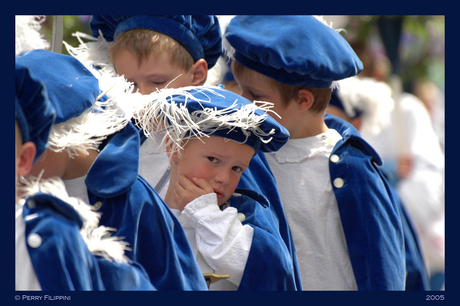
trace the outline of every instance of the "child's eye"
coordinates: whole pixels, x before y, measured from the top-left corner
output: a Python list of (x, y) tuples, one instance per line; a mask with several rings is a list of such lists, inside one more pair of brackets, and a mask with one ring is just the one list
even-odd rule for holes
[(244, 170), (242, 168), (238, 166), (234, 166), (233, 168), (232, 166), (232, 170), (236, 172), (241, 172)]
[(218, 159), (214, 157), (210, 156), (206, 158), (213, 163), (217, 163), (218, 161)]

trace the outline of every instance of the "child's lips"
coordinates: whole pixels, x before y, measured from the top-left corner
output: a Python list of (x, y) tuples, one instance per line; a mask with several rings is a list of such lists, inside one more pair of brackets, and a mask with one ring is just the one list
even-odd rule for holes
[(218, 199), (222, 199), (224, 196), (223, 190), (222, 192), (220, 189), (214, 189), (214, 191), (216, 194)]

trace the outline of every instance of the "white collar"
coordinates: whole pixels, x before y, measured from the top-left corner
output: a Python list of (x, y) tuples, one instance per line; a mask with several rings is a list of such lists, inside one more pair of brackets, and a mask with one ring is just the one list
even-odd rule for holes
[(324, 154), (328, 157), (333, 148), (338, 141), (342, 139), (341, 135), (335, 129), (328, 129), (328, 131), (314, 136), (303, 138), (293, 139), (289, 139), (287, 143), (278, 151), (273, 153), (279, 163), (286, 163), (290, 162), (297, 163), (305, 159), (310, 158), (319, 154)]

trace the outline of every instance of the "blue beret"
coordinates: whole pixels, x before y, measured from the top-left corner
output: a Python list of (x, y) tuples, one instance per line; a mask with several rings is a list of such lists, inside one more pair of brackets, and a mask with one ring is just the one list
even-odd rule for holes
[[(173, 101), (180, 107), (186, 107), (191, 117), (197, 119), (197, 125), (204, 134), (223, 137), (251, 146), (255, 151), (270, 152), (277, 151), (286, 143), (289, 138), (289, 132), (274, 119), (260, 108), (250, 108), (253, 112), (242, 108), (247, 107), (253, 107), (254, 103), (239, 95), (233, 92), (217, 86), (200, 86), (196, 87), (186, 87), (182, 88), (186, 93), (182, 93), (173, 89), (167, 95), (169, 104)], [(211, 121), (215, 118), (219, 118), (219, 114), (230, 115), (228, 119), (218, 119)], [(232, 125), (231, 122), (248, 123), (244, 127)], [(175, 122), (181, 121), (182, 115), (178, 114)], [(249, 119), (250, 115), (255, 115), (258, 119)], [(261, 120), (260, 116), (265, 116), (265, 120)], [(202, 123), (208, 129), (202, 129)], [(193, 132), (188, 132), (187, 136), (191, 136)], [(204, 121), (202, 116), (207, 116)], [(165, 118), (171, 118), (170, 114)], [(250, 125), (253, 125), (251, 130)]]
[(48, 139), (52, 125), (55, 119), (55, 112), (48, 98), (45, 86), (38, 80), (32, 77), (28, 68), (18, 65), (16, 57), (15, 78), (15, 116), (20, 129), (23, 143), (30, 141), (34, 143), (36, 147), (36, 153), (34, 162), (41, 156), (48, 146)]
[(142, 28), (156, 31), (171, 37), (184, 46), (192, 56), (195, 61), (203, 58), (207, 61), (209, 69), (213, 67), (223, 52), (222, 39), (222, 34), (218, 19), (215, 15), (136, 15), (132, 16), (126, 15), (92, 15), (90, 23), (91, 30), (94, 37), (99, 37), (99, 29), (107, 41), (114, 41), (117, 35), (122, 32), (137, 28)]
[(326, 88), (331, 86), (334, 81), (357, 75), (363, 68), (362, 63), (345, 39), (337, 32), (314, 17), (305, 15), (299, 16), (288, 15), (278, 16), (241, 16), (237, 15), (230, 22), (224, 35), (235, 51), (234, 57), (240, 64), (285, 84), (298, 85), (313, 88)]
[(55, 124), (61, 123), (78, 116), (93, 105), (101, 91), (98, 79), (80, 62), (74, 57), (45, 50), (34, 50), (16, 58), (16, 64), (29, 69), (31, 75), (45, 84), (49, 98), (56, 112), (56, 117)]

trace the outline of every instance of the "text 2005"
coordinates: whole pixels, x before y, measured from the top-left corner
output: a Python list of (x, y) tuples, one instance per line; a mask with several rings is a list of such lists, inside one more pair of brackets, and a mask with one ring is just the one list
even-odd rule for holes
[(429, 301), (439, 301), (444, 300), (444, 295), (426, 295), (426, 300)]

